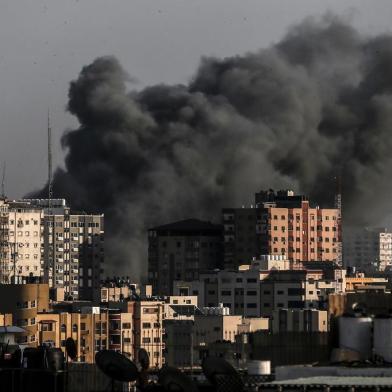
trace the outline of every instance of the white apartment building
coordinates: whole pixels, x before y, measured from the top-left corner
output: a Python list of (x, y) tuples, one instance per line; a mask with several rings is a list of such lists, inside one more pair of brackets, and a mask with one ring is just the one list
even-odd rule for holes
[(43, 211), (25, 202), (15, 201), (4, 201), (0, 201), (2, 209), (2, 220), (0, 230), (2, 239), (2, 243), (0, 255), (1, 259), (1, 275), (2, 283), (21, 282), (25, 281), (29, 278), (43, 276), (43, 253), (42, 249), (43, 241), (42, 233), (43, 215)]

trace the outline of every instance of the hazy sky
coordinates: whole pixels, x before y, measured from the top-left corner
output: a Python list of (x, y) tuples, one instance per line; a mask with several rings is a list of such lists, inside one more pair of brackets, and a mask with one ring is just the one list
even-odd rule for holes
[(75, 119), (65, 112), (69, 81), (76, 78), (81, 68), (99, 56), (111, 54), (117, 56), (124, 67), (136, 80), (134, 88), (139, 88), (152, 83), (182, 83), (190, 79), (202, 55), (229, 56), (263, 48), (280, 39), (290, 26), (309, 16), (317, 16), (329, 11), (349, 18), (360, 31), (365, 33), (390, 32), (390, 22), (392, 15), (392, 2), (388, 0), (268, 0), (47, 0), (0, 0), (0, 162), (7, 161), (6, 193), (12, 198), (20, 197), (25, 193), (42, 186), (47, 176), (46, 161), (46, 113), (50, 107), (53, 129), (54, 164), (62, 164), (63, 153), (60, 147), (60, 136), (66, 128), (75, 126)]

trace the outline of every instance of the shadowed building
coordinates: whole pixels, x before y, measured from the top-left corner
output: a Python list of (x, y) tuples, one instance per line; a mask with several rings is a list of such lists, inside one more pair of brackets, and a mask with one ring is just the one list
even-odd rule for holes
[(189, 219), (153, 228), (148, 231), (148, 238), (149, 242), (148, 253), (148, 270), (149, 282), (152, 284), (154, 292), (160, 295), (168, 295), (172, 294), (172, 286), (174, 280), (184, 280), (188, 281), (198, 279), (201, 270), (205, 270), (219, 268), (222, 264), (222, 226), (195, 219)]

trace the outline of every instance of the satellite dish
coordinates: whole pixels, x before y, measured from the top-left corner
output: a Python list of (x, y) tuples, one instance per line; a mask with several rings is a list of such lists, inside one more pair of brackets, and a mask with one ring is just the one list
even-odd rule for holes
[(135, 381), (138, 377), (138, 370), (135, 364), (127, 358), (121, 354), (117, 352), (110, 350), (100, 350), (95, 356), (95, 360), (98, 367), (104, 374), (113, 380), (124, 382), (128, 382)]
[(203, 360), (202, 364), (202, 368), (205, 375), (208, 381), (215, 387), (217, 392), (242, 392), (244, 389), (244, 385), (241, 378), (239, 374), (236, 370), (232, 365), (222, 358), (216, 357), (208, 357)]
[(158, 376), (159, 383), (163, 386), (164, 390), (168, 392), (198, 392), (198, 388), (191, 378), (186, 375), (176, 368), (167, 366), (162, 368)]
[(148, 352), (143, 348), (140, 348), (138, 352), (138, 362), (139, 362), (142, 369), (143, 370), (147, 370), (150, 366), (150, 360)]
[(67, 355), (71, 360), (75, 360), (77, 357), (77, 347), (75, 342), (74, 339), (70, 338), (67, 338), (65, 344), (66, 351)]

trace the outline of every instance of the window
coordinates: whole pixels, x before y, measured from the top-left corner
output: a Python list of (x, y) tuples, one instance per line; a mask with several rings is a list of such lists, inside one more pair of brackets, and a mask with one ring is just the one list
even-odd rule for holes
[(64, 332), (65, 334), (66, 330), (66, 325), (65, 324), (61, 324), (61, 332)]
[(151, 338), (149, 337), (143, 337), (142, 339), (142, 343), (150, 343), (151, 342)]
[(266, 308), (270, 307), (270, 303), (265, 303), (262, 305)]
[(153, 340), (154, 343), (160, 343), (160, 337), (154, 337)]
[(229, 296), (231, 295), (231, 291), (229, 290), (222, 290), (221, 293), (222, 296)]
[(283, 303), (279, 303), (278, 302), (277, 307), (282, 308), (284, 307), (284, 304)]
[(123, 323), (122, 326), (123, 329), (130, 329), (131, 327), (131, 323)]
[(288, 294), (289, 296), (304, 295), (305, 293), (305, 289), (303, 288), (288, 288)]
[(279, 295), (283, 295), (284, 293), (284, 291), (282, 290), (278, 290), (277, 293)]
[(257, 295), (257, 291), (252, 290), (248, 290), (247, 293), (248, 296), (253, 296)]
[(142, 324), (142, 327), (145, 328), (151, 328), (151, 323), (148, 323), (146, 322)]
[(73, 324), (72, 329), (73, 332), (77, 332), (78, 331), (78, 327), (77, 324)]
[(86, 330), (86, 323), (81, 323), (81, 330), (84, 331)]
[(248, 278), (247, 281), (247, 283), (257, 283), (257, 279), (255, 278)]
[(257, 304), (255, 303), (247, 303), (247, 308), (257, 308)]

